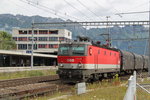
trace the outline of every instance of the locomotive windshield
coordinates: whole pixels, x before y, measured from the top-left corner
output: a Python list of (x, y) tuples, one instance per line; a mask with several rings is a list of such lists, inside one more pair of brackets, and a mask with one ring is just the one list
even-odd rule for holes
[(77, 44), (60, 44), (59, 49), (58, 55), (64, 55), (69, 56), (67, 55), (72, 56), (81, 56), (85, 55), (85, 45)]

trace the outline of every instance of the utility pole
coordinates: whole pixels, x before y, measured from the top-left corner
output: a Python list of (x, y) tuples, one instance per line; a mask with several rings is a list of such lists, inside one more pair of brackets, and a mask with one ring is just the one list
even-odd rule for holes
[(107, 20), (107, 26), (106, 27), (108, 36), (107, 43), (108, 41), (108, 46), (111, 47), (111, 41), (110, 37), (109, 24), (108, 25), (109, 21), (108, 18), (109, 20), (110, 16), (106, 16)]
[(149, 59), (148, 72), (149, 77), (150, 75), (150, 0), (149, 1), (149, 46), (148, 51)]
[(32, 37), (31, 50), (31, 68), (33, 68), (33, 61), (34, 63), (33, 56), (33, 52), (34, 46), (33, 48), (34, 44), (33, 46), (34, 42), (34, 35), (33, 37), (34, 33), (34, 21), (32, 24)]

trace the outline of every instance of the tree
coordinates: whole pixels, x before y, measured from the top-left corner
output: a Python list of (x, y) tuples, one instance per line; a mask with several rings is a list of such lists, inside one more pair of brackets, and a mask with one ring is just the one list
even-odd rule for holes
[(0, 49), (3, 50), (7, 50), (16, 49), (16, 44), (12, 37), (12, 35), (6, 32), (2, 31), (0, 31)]

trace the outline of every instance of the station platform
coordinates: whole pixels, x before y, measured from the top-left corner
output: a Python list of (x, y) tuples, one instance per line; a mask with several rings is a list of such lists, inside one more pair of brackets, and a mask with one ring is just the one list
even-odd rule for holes
[(5, 72), (12, 72), (25, 71), (38, 70), (48, 70), (52, 69), (53, 70), (57, 70), (58, 68), (58, 66), (34, 66), (32, 69), (29, 65), (29, 67), (0, 67), (0, 73)]

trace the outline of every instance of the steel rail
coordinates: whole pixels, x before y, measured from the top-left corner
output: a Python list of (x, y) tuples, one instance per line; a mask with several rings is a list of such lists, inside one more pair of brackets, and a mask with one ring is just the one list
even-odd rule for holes
[(16, 79), (4, 80), (0, 80), (0, 88), (12, 87), (21, 85), (30, 84), (43, 82), (48, 81), (59, 80), (59, 76), (57, 75), (51, 75), (47, 76), (41, 76), (37, 77), (23, 78)]

